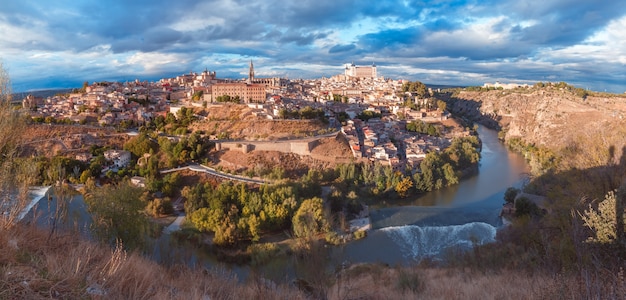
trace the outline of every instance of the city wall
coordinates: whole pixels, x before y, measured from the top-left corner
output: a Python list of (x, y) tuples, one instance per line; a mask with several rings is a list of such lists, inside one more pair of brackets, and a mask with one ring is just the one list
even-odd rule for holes
[(245, 153), (247, 153), (253, 150), (264, 151), (276, 151), (286, 153), (294, 153), (299, 155), (310, 156), (311, 154), (311, 150), (320, 142), (316, 139), (312, 140), (298, 141), (249, 141), (227, 142), (221, 142), (216, 144), (216, 150), (223, 150), (227, 149), (232, 150), (239, 150)]

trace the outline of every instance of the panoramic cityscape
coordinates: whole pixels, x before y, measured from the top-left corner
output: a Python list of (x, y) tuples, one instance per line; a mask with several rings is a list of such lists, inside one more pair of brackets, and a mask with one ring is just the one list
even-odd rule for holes
[(567, 1), (511, 2), (323, 1), (290, 3), (263, 1), (95, 2), (46, 4), (29, 0), (0, 6), (0, 249), (0, 299), (508, 299), (626, 299), (626, 88), (626, 4), (616, 0), (598, 4)]

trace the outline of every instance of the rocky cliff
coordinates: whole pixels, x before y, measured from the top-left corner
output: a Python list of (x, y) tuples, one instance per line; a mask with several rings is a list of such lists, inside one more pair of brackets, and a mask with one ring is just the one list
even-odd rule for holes
[(550, 86), (547, 87), (510, 90), (470, 91), (461, 91), (447, 96), (448, 108), (452, 113), (503, 131), (502, 137), (509, 140), (517, 137), (530, 144), (549, 149), (558, 155), (567, 158), (566, 167), (592, 167), (618, 161), (626, 144), (626, 95), (603, 94), (595, 93), (582, 97), (569, 89)]

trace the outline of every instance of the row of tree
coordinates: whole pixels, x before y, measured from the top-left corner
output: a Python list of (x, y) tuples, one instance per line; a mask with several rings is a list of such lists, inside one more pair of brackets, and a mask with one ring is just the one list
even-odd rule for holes
[(437, 126), (433, 124), (424, 122), (420, 120), (415, 120), (408, 123), (406, 125), (406, 130), (410, 132), (415, 132), (432, 136), (440, 136), (440, 128)]
[(420, 164), (419, 170), (415, 173), (394, 171), (390, 166), (383, 166), (379, 164), (346, 164), (336, 167), (337, 180), (355, 186), (366, 186), (373, 195), (394, 191), (401, 197), (405, 196), (413, 190), (417, 192), (428, 192), (458, 183), (460, 178), (465, 174), (476, 169), (480, 158), (480, 142), (476, 135), (453, 139), (451, 145), (442, 152), (429, 152)]
[(319, 108), (315, 109), (310, 106), (306, 106), (297, 110), (289, 110), (284, 108), (280, 110), (278, 114), (281, 119), (319, 119), (323, 121), (325, 120), (325, 113), (323, 109)]
[(217, 96), (216, 99), (217, 102), (222, 102), (222, 103), (226, 102), (235, 103), (240, 103), (241, 101), (240, 97), (237, 95), (233, 97), (232, 97), (228, 95), (223, 95), (221, 96)]

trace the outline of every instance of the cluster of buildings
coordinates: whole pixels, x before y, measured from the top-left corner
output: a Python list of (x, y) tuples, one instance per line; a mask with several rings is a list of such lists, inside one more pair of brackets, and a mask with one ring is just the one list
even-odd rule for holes
[(287, 79), (277, 77), (269, 78), (256, 78), (252, 60), (249, 65), (249, 74), (247, 80), (217, 79), (215, 71), (211, 72), (206, 70), (200, 74), (192, 73), (185, 75), (178, 76), (175, 78), (162, 79), (158, 82), (169, 89), (183, 87), (182, 91), (187, 98), (191, 98), (194, 95), (202, 93), (201, 102), (211, 103), (217, 101), (220, 96), (227, 96), (240, 99), (241, 103), (264, 103), (267, 99), (269, 95), (280, 93), (287, 85)]
[[(138, 124), (160, 115), (164, 116), (169, 112), (175, 113), (181, 106), (200, 107), (216, 102), (218, 97), (226, 95), (250, 106), (257, 117), (272, 119), (280, 118), (281, 110), (295, 110), (308, 106), (317, 109), (323, 109), (332, 126), (340, 127), (348, 139), (355, 158), (376, 161), (399, 168), (406, 164), (416, 166), (427, 152), (444, 148), (450, 142), (446, 139), (418, 135), (405, 131), (406, 123), (415, 120), (434, 122), (448, 118), (443, 112), (422, 110), (416, 111), (406, 108), (403, 103), (407, 97), (413, 101), (426, 101), (419, 97), (401, 92), (405, 81), (388, 79), (378, 75), (376, 65), (366, 66), (346, 65), (343, 73), (331, 77), (311, 80), (289, 80), (282, 78), (259, 78), (255, 76), (254, 65), (250, 61), (248, 78), (240, 80), (218, 79), (215, 71), (204, 70), (200, 73), (190, 73), (171, 78), (165, 78), (155, 82), (106, 82), (89, 85), (79, 92), (42, 99), (30, 95), (23, 100), (23, 106), (29, 109), (33, 117), (50, 117), (58, 119), (67, 119), (79, 123), (98, 123), (102, 125), (115, 125), (127, 120)], [(355, 117), (366, 110), (382, 114), (383, 118), (373, 118), (365, 122)], [(126, 153), (117, 156), (112, 155), (110, 160), (115, 161), (114, 166), (124, 166)], [(338, 119), (339, 114), (347, 115), (348, 119), (342, 126)]]
[(491, 88), (498, 89), (500, 88), (506, 90), (520, 88), (528, 88), (529, 86), (528, 84), (508, 83), (502, 83), (498, 81), (494, 82), (496, 83), (484, 83), (483, 88)]
[(390, 166), (397, 170), (403, 170), (408, 167), (415, 171), (418, 169), (420, 163), (429, 151), (439, 151), (449, 146), (451, 142), (451, 137), (435, 137), (422, 134), (411, 133), (405, 130), (407, 120), (399, 120), (395, 115), (389, 115), (381, 118), (374, 118), (364, 121), (357, 119), (348, 120), (341, 130), (347, 139), (351, 150), (355, 158), (379, 163)]
[(113, 82), (100, 83), (85, 87), (83, 91), (62, 95), (57, 95), (45, 98), (28, 95), (23, 101), (23, 107), (29, 110), (32, 117), (51, 118), (58, 120), (68, 119), (76, 123), (97, 123), (101, 125), (115, 125), (125, 121), (132, 121), (136, 123), (140, 123), (159, 114), (164, 115), (169, 110), (168, 93), (162, 87), (146, 82), (135, 81), (123, 83)]

